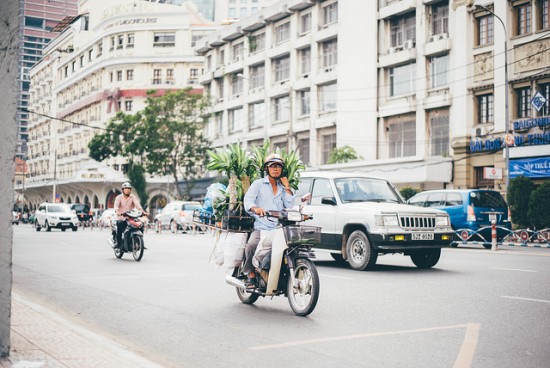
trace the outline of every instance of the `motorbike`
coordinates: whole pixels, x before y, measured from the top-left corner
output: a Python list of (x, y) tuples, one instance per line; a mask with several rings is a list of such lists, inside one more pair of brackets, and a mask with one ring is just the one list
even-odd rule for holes
[(119, 248), (115, 247), (116, 243), (116, 235), (117, 229), (115, 220), (111, 221), (111, 237), (108, 243), (113, 248), (116, 258), (122, 258), (125, 253), (132, 253), (133, 257), (135, 261), (140, 261), (143, 256), (145, 247), (143, 237), (144, 225), (144, 221), (142, 220), (143, 212), (136, 209), (133, 209), (123, 214), (127, 225), (122, 236), (122, 244)]
[[(306, 215), (297, 210), (267, 211), (265, 215), (273, 221), (277, 221), (278, 225), (276, 229), (268, 232), (271, 243), (271, 249), (266, 252), (261, 262), (256, 261), (259, 270), (258, 285), (253, 289), (246, 289), (247, 275), (242, 272), (244, 262), (233, 270), (232, 274), (226, 275), (226, 283), (236, 287), (237, 294), (241, 302), (245, 304), (252, 304), (260, 297), (285, 295), (288, 299), (290, 306), (294, 313), (299, 316), (308, 316), (316, 306), (319, 297), (320, 287), (319, 277), (315, 264), (310, 260), (316, 257), (311, 247), (320, 243), (320, 236), (321, 232), (319, 227), (302, 225), (297, 223), (310, 219), (312, 215)], [(262, 248), (263, 238), (258, 245), (258, 249)], [(259, 254), (257, 249), (255, 257)]]

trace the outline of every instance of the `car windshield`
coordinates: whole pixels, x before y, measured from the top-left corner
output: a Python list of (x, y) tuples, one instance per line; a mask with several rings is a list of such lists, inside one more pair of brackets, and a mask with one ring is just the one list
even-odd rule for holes
[(67, 207), (65, 206), (61, 206), (53, 205), (55, 206), (51, 206), (48, 208), (48, 212), (53, 213), (69, 213), (70, 211), (71, 210)]
[(471, 201), (470, 199), (471, 204), (475, 207), (481, 207), (502, 208), (506, 208), (506, 203), (500, 193), (491, 191), (479, 191), (470, 193)]
[(391, 185), (386, 180), (370, 178), (342, 178), (340, 179), (335, 179), (335, 184), (339, 195), (343, 203), (358, 202), (367, 202), (371, 201), (376, 202), (389, 202), (402, 203), (401, 199)]
[(77, 212), (88, 212), (89, 210), (89, 208), (85, 205), (73, 205), (73, 209)]
[(193, 204), (187, 204), (189, 205), (184, 205), (184, 208), (182, 209), (189, 210), (197, 210), (203, 207), (199, 206), (201, 205)]

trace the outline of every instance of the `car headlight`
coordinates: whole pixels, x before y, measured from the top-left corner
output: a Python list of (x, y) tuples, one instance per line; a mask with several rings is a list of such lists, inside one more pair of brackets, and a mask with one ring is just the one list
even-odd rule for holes
[(394, 227), (399, 226), (399, 222), (397, 216), (395, 215), (376, 215), (376, 225), (381, 226), (390, 227)]
[(449, 226), (449, 217), (447, 216), (437, 216), (436, 219), (436, 226), (444, 227)]
[(51, 218), (52, 220), (56, 220), (59, 218), (57, 216), (53, 216), (52, 214)]

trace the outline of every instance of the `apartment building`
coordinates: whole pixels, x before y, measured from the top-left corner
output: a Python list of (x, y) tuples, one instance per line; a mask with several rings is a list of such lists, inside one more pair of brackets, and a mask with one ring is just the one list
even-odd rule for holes
[[(216, 28), (196, 13), (194, 7), (184, 4), (180, 6), (142, 1), (118, 0), (106, 3), (87, 0), (80, 0), (79, 15), (66, 20), (61, 34), (48, 45), (41, 60), (31, 70), (28, 178), (25, 184), (25, 197), (32, 209), (44, 200), (71, 203), (79, 202), (88, 203), (94, 208), (110, 208), (122, 182), (126, 180), (127, 163), (123, 157), (99, 163), (89, 158), (88, 143), (96, 132), (103, 133), (107, 122), (119, 111), (134, 113), (144, 108), (148, 90), (156, 89), (159, 94), (167, 91), (189, 87), (200, 89), (198, 80), (202, 67), (202, 57), (195, 55), (191, 44)], [(152, 202), (169, 199), (172, 192), (167, 184), (172, 181), (167, 178), (149, 178), (148, 188)]]
[[(261, 143), (269, 138), (276, 146), (298, 151), (308, 166), (324, 169), (357, 170), (388, 178), (399, 186), (411, 186), (419, 189), (471, 187), (494, 188), (504, 191), (508, 170), (504, 153), (508, 151), (512, 178), (522, 165), (536, 164), (543, 168), (550, 159), (544, 131), (548, 121), (548, 92), (546, 70), (550, 65), (545, 38), (548, 27), (548, 1), (480, 1), (481, 7), (468, 0), (384, 0), (363, 2), (327, 0), (285, 0), (221, 30), (198, 43), (197, 52), (205, 57), (204, 74), (199, 78), (213, 102), (213, 117), (207, 132), (217, 148), (237, 141), (249, 146)], [(328, 157), (335, 147), (352, 146), (362, 158), (345, 164), (328, 165)], [(505, 150), (504, 140), (507, 126), (511, 128), (515, 146)], [(538, 92), (540, 112), (531, 104)]]

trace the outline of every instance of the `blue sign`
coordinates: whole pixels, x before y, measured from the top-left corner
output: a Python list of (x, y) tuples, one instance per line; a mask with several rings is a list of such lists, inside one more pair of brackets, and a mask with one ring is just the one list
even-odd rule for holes
[(545, 97), (538, 91), (537, 92), (533, 98), (531, 100), (531, 104), (536, 110), (540, 112), (540, 111), (546, 102), (547, 101)]
[(550, 177), (550, 157), (541, 157), (537, 158), (520, 159), (510, 160), (510, 169), (509, 173), (511, 179), (519, 176), (523, 176), (531, 178), (543, 178)]

